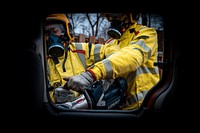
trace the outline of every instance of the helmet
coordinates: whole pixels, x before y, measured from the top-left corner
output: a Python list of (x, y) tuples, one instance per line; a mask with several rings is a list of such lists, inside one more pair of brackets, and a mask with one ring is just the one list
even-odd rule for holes
[(66, 31), (65, 35), (71, 42), (74, 38), (72, 37), (74, 37), (74, 33), (73, 32), (71, 23), (69, 23), (69, 21), (66, 15), (61, 13), (62, 14), (50, 14), (46, 19), (45, 24), (52, 23), (59, 23), (64, 25)]
[[(73, 32), (71, 24), (70, 24), (68, 19), (65, 14), (51, 14), (46, 18), (45, 23), (45, 29), (49, 37), (48, 38), (48, 53), (53, 57), (59, 57), (63, 55), (65, 50), (65, 45), (64, 47), (65, 42), (72, 41), (73, 39)], [(56, 35), (54, 32), (54, 30), (51, 30), (53, 25), (54, 29), (55, 28), (59, 29), (61, 33), (59, 34), (61, 35)]]
[(131, 25), (137, 22), (139, 17), (139, 15), (138, 14), (128, 13), (104, 13), (103, 12), (102, 17), (106, 17), (111, 24), (110, 28), (108, 29), (107, 33), (110, 37), (115, 39), (119, 39), (125, 30)]

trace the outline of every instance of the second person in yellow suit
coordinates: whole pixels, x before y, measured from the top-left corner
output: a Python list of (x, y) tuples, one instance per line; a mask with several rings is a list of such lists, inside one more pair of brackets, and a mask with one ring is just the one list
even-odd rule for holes
[(121, 107), (122, 109), (127, 110), (138, 108), (142, 103), (147, 92), (156, 84), (157, 84), (160, 78), (159, 75), (158, 67), (153, 64), (157, 62), (158, 46), (157, 33), (155, 29), (137, 23), (139, 14), (127, 13), (125, 14), (121, 13), (108, 13), (103, 15), (111, 22), (111, 26), (108, 30), (108, 34), (112, 39), (109, 40), (110, 46), (119, 46), (120, 50), (111, 55), (107, 58), (103, 60), (96, 63), (88, 68), (86, 72), (84, 72), (79, 75), (74, 76), (70, 78), (66, 85), (69, 88), (78, 92), (82, 92), (85, 89), (96, 80), (107, 79), (114, 79), (118, 77), (123, 77), (127, 80), (128, 84), (128, 88), (126, 91), (126, 101)]

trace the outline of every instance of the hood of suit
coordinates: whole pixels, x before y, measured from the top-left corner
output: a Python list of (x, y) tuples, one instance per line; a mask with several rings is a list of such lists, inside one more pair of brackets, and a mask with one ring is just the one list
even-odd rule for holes
[(46, 22), (51, 21), (59, 21), (64, 22), (64, 25), (66, 29), (66, 34), (70, 41), (72, 41), (74, 39), (73, 36), (71, 24), (70, 24), (68, 19), (65, 14), (51, 14), (46, 18)]

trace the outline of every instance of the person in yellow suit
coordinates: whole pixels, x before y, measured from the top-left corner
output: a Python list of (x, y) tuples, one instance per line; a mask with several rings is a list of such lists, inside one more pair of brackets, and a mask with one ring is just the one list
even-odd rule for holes
[(95, 63), (105, 58), (107, 58), (115, 52), (119, 50), (119, 48), (116, 44), (115, 46), (103, 44), (81, 43), (77, 43), (73, 42), (74, 37), (72, 28), (66, 15), (67, 14), (50, 14), (46, 19), (44, 24), (45, 30), (45, 37), (47, 49), (48, 56), (47, 57), (48, 79), (50, 91), (49, 90), (50, 97), (53, 103), (62, 103), (66, 102), (75, 97), (79, 96), (78, 92), (72, 90), (62, 89), (66, 82), (65, 78), (68, 78), (79, 74), (86, 71), (88, 67), (92, 66)]
[(129, 13), (124, 14), (122, 13), (107, 13), (103, 15), (111, 22), (111, 26), (108, 30), (108, 35), (112, 38), (107, 42), (114, 47), (116, 45), (120, 47), (120, 50), (111, 55), (107, 58), (98, 62), (91, 66), (84, 72), (78, 75), (70, 77), (67, 82), (65, 86), (80, 93), (87, 88), (91, 84), (95, 82), (93, 81), (104, 79), (114, 79), (118, 77), (123, 77), (127, 80), (128, 84), (128, 88), (126, 91), (126, 97), (125, 101), (121, 107), (122, 110), (127, 110), (139, 108), (142, 103), (146, 94), (160, 79), (159, 74), (158, 66), (154, 66), (154, 62), (157, 62), (158, 48), (158, 42), (157, 33), (155, 29), (139, 24), (138, 23), (139, 14)]

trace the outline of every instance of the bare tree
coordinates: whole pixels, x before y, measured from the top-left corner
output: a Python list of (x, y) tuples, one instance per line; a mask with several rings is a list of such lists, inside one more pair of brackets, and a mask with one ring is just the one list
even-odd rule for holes
[(106, 32), (109, 26), (109, 24), (107, 20), (105, 18), (101, 17), (100, 13), (78, 13), (74, 14), (68, 14), (68, 19), (69, 17), (70, 21), (72, 24), (73, 29), (79, 32), (80, 34), (80, 32), (89, 36), (101, 37), (105, 40), (109, 37), (108, 36)]
[(141, 16), (141, 20), (142, 24), (148, 26), (149, 27), (153, 27), (157, 30), (163, 30), (163, 19), (160, 15), (156, 14), (152, 14), (148, 13), (150, 14), (142, 14)]
[[(100, 13), (91, 14), (87, 13), (86, 12), (86, 16), (91, 27), (92, 34), (91, 35), (96, 37), (98, 33), (98, 29), (100, 16)], [(93, 15), (95, 16), (92, 16)]]
[[(84, 34), (89, 37), (90, 36), (95, 36), (95, 38), (99, 38), (100, 37), (104, 38), (104, 40), (106, 40), (110, 37), (107, 34), (107, 29), (109, 28), (110, 24), (107, 19), (106, 19), (99, 14), (101, 13), (74, 13), (70, 14), (67, 14), (69, 19), (72, 24), (73, 30), (74, 28), (75, 33)], [(150, 27), (154, 27), (157, 30), (163, 30), (163, 21), (161, 17), (157, 14), (140, 14), (141, 18), (139, 19), (139, 23), (144, 24)]]
[(85, 15), (81, 14), (82, 13), (77, 14), (71, 13), (73, 14), (67, 14), (67, 18), (68, 17), (70, 22), (72, 26), (73, 31), (74, 30), (78, 28), (83, 25), (84, 25), (84, 22), (86, 19)]

